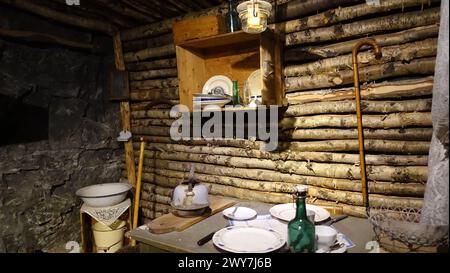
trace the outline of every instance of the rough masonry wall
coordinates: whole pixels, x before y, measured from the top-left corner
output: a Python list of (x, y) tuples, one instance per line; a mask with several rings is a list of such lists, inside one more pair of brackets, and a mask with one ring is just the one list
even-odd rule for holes
[[(14, 41), (0, 40), (0, 100), (5, 99), (10, 103), (26, 93), (23, 104), (39, 107), (48, 113), (48, 136), (40, 141), (0, 146), (0, 222), (2, 226), (0, 233), (0, 252), (28, 252), (37, 250), (50, 251), (55, 250), (64, 251), (67, 241), (79, 241), (79, 209), (82, 201), (75, 197), (75, 191), (84, 186), (99, 183), (120, 181), (120, 163), (123, 152), (115, 140), (120, 126), (119, 110), (118, 105), (109, 102), (103, 87), (106, 68), (112, 65), (112, 56), (95, 55), (42, 45), (28, 45)], [(0, 7), (0, 27), (5, 28), (32, 30), (54, 33), (67, 37), (74, 36), (92, 39), (88, 34), (56, 26), (52, 23), (16, 10)], [(1, 107), (0, 114), (2, 120), (11, 119), (18, 123), (22, 121), (14, 116), (16, 109)], [(2, 127), (1, 134), (8, 134), (8, 128)]]

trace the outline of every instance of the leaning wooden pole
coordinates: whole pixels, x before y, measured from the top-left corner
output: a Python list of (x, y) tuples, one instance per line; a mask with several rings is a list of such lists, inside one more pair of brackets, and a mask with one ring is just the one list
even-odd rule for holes
[(375, 50), (375, 55), (377, 59), (381, 58), (381, 52), (380, 48), (373, 39), (367, 39), (359, 42), (353, 47), (352, 53), (353, 71), (355, 91), (357, 119), (358, 139), (359, 146), (360, 164), (362, 191), (363, 203), (367, 211), (369, 206), (368, 193), (368, 187), (366, 175), (365, 157), (364, 144), (364, 140), (362, 120), (361, 111), (361, 98), (359, 84), (359, 78), (358, 61), (357, 57), (358, 51), (362, 46), (367, 45), (372, 46)]
[[(138, 223), (140, 196), (141, 188), (142, 175), (144, 158), (145, 143), (143, 138), (141, 138), (140, 149), (139, 161), (138, 168), (138, 175), (135, 194), (133, 212), (133, 221), (132, 228), (136, 230)], [(136, 241), (132, 240), (130, 245), (135, 246), (136, 245)]]
[[(136, 178), (134, 161), (133, 146), (131, 138), (125, 144), (125, 154), (127, 174), (128, 181), (134, 186), (136, 185)], [(114, 35), (113, 41), (115, 61), (115, 65), (117, 70), (121, 71), (125, 71), (125, 65), (123, 57), (122, 46), (121, 38), (119, 33)], [(122, 131), (131, 131), (131, 127), (130, 122), (131, 114), (130, 105), (128, 101), (124, 101), (120, 103), (120, 107), (122, 123)]]

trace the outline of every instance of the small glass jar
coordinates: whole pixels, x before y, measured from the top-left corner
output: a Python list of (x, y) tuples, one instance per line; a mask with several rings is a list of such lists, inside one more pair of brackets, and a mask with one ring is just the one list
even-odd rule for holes
[(263, 1), (258, 0), (256, 1), (247, 1), (242, 3), (236, 8), (239, 13), (239, 17), (241, 21), (242, 30), (248, 33), (256, 34), (265, 31), (267, 27), (267, 20), (270, 14), (272, 7), (270, 3)]

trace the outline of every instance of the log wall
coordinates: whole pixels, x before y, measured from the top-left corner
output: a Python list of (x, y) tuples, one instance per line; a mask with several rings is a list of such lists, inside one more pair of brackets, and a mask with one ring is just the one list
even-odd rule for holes
[[(289, 21), (277, 16), (276, 20), (286, 34), (285, 65), (284, 69), (286, 93), (290, 106), (280, 123), (282, 152), (261, 152), (258, 141), (246, 140), (221, 140), (209, 142), (204, 140), (175, 142), (170, 139), (169, 128), (172, 121), (169, 116), (169, 108), (179, 102), (175, 53), (170, 30), (162, 28), (147, 32), (132, 30), (133, 40), (126, 35), (123, 44), (126, 67), (130, 74), (132, 125), (136, 152), (138, 139), (142, 136), (148, 141), (143, 179), (144, 183), (141, 204), (144, 218), (151, 219), (169, 211), (170, 193), (188, 171), (192, 162), (196, 163), (196, 179), (211, 186), (211, 194), (274, 203), (290, 202), (293, 184), (306, 184), (310, 186), (310, 203), (338, 207), (350, 215), (364, 216), (360, 191), (358, 149), (351, 57), (352, 46), (361, 39), (368, 37), (375, 39), (382, 48), (383, 58), (375, 59), (371, 50), (363, 47), (359, 55), (363, 117), (368, 179), (371, 205), (387, 205), (399, 207), (421, 207), (427, 178), (427, 158), (432, 131), (431, 102), (435, 57), (436, 56), (440, 0), (381, 0), (381, 7), (369, 6), (363, 1), (343, 1), (341, 7), (328, 5), (306, 14), (288, 8)], [(297, 2), (314, 2), (291, 0), (292, 6)]]

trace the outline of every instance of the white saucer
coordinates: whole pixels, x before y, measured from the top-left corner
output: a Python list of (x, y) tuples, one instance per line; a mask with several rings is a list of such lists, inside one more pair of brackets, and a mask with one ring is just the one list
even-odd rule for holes
[(326, 251), (322, 249), (319, 249), (315, 252), (318, 253), (345, 253), (347, 250), (347, 245), (346, 247), (345, 242), (339, 235), (338, 233), (337, 240), (338, 242), (342, 244), (342, 247), (339, 248), (331, 251)]
[(246, 207), (238, 207), (233, 216), (232, 214), (236, 207), (231, 207), (224, 210), (223, 213), (225, 217), (235, 220), (248, 220), (254, 218), (257, 214), (258, 213), (254, 210), (250, 208)]

